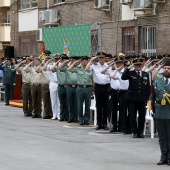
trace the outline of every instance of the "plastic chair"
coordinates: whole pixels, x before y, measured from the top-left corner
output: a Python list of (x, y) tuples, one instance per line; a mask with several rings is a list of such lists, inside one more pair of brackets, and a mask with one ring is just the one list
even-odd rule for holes
[(152, 138), (154, 138), (154, 121), (152, 115), (153, 111), (151, 109), (150, 112), (148, 108), (147, 107), (145, 119), (144, 130), (144, 136), (146, 132), (146, 121), (148, 121), (150, 126), (148, 127), (150, 127), (151, 137)]
[[(94, 111), (94, 126), (98, 125), (97, 124), (97, 115), (96, 106), (96, 102), (95, 98), (91, 100), (91, 104), (90, 109), (92, 111)], [(91, 115), (91, 117), (92, 117), (92, 116)]]

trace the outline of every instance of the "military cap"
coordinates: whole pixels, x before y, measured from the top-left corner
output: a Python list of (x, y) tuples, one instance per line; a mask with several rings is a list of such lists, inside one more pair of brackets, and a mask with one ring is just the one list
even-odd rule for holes
[(114, 57), (110, 54), (106, 54), (106, 57), (108, 58), (112, 58)]
[(47, 59), (51, 59), (51, 57), (49, 56), (47, 56), (46, 55), (45, 60)]
[(81, 56), (72, 56), (69, 58), (73, 59), (78, 60), (82, 58)]
[(151, 56), (151, 60), (154, 61), (158, 61), (162, 59), (162, 56), (160, 55), (153, 55), (155, 56)]
[(29, 57), (27, 57), (26, 60), (34, 61), (33, 60), (33, 58)]
[(33, 60), (37, 60), (41, 62), (43, 61), (39, 58), (37, 57)]
[(58, 53), (56, 53), (51, 56), (54, 58), (60, 58), (60, 54)]
[(97, 53), (97, 55), (99, 58), (102, 57), (106, 57), (106, 53), (102, 52), (98, 52), (100, 53)]
[(163, 56), (164, 60), (170, 60), (170, 54), (164, 54)]
[(143, 58), (144, 60), (148, 60), (148, 57), (142, 54), (140, 54), (136, 57), (139, 58)]
[(128, 56), (130, 56), (130, 58), (134, 58), (134, 59), (138, 57), (134, 54), (132, 54)]
[(4, 57), (0, 57), (0, 60), (4, 60)]
[(142, 58), (135, 58), (133, 61), (134, 66), (135, 65), (142, 64), (144, 59)]
[(170, 66), (170, 61), (166, 61), (163, 66)]
[(119, 53), (118, 56), (122, 58), (126, 57), (125, 56), (123, 53)]
[(90, 58), (87, 56), (83, 56), (82, 55), (81, 60), (88, 60)]
[(124, 60), (124, 64), (123, 62), (124, 66), (128, 66), (127, 67), (131, 65), (131, 62), (127, 60), (125, 62)]
[(43, 53), (48, 56), (52, 53), (48, 50), (47, 50)]
[(68, 59), (69, 57), (65, 54), (61, 54), (60, 57), (62, 59)]
[(118, 56), (119, 57), (116, 57), (114, 61), (116, 63), (125, 61), (123, 59), (123, 58)]
[(12, 59), (10, 58), (5, 58), (5, 60), (12, 61)]
[(129, 60), (131, 58), (130, 55), (125, 55), (124, 59), (125, 58), (127, 60)]

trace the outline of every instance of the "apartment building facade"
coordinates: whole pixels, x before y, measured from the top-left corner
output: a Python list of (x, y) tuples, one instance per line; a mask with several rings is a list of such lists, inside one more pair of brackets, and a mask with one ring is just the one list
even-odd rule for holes
[(10, 15), (11, 17), (10, 10), (10, 0), (1, 0), (0, 3), (0, 57), (4, 57), (4, 55), (5, 47), (10, 45), (10, 21), (11, 23)]
[[(11, 45), (15, 47), (15, 56), (29, 55), (32, 54), (38, 56), (41, 52), (43, 38), (41, 28), (46, 29), (48, 34), (54, 30), (60, 32), (59, 28), (65, 28), (65, 30), (69, 30), (71, 25), (77, 27), (83, 25), (91, 25), (91, 31), (86, 33), (90, 39), (90, 54), (93, 55), (98, 51), (104, 51), (113, 55), (123, 51), (126, 54), (135, 54), (142, 53), (148, 56), (155, 54), (160, 54), (169, 53), (169, 47), (170, 41), (169, 36), (170, 18), (169, 20), (170, 10), (170, 0), (126, 0), (52, 0), (11, 0)], [(54, 33), (49, 41), (56, 43), (62, 37), (56, 37)], [(63, 47), (64, 49), (64, 44), (67, 45), (67, 38), (63, 43)], [(48, 37), (48, 36), (44, 36), (46, 45)], [(66, 35), (64, 31), (63, 36)], [(82, 42), (82, 39), (78, 44)], [(73, 37), (77, 34), (73, 35)]]

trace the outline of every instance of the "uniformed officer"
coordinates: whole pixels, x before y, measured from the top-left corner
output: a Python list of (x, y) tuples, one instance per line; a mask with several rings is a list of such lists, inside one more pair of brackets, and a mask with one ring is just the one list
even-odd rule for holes
[(3, 70), (3, 76), (2, 81), (4, 85), (5, 89), (5, 100), (6, 104), (5, 104), (6, 106), (9, 105), (9, 100), (13, 99), (14, 91), (14, 84), (16, 81), (16, 71), (14, 70), (14, 66), (11, 65), (11, 60), (10, 58), (6, 58), (4, 62), (0, 64), (0, 70)]
[[(77, 95), (78, 113), (79, 117), (79, 121), (80, 125), (89, 125), (90, 113), (91, 98), (92, 90), (92, 80), (93, 82), (92, 72), (86, 72), (85, 69), (87, 65), (89, 57), (85, 56), (84, 56), (79, 60), (75, 61), (74, 63), (69, 66), (68, 71), (74, 72), (77, 73), (78, 79)], [(83, 116), (83, 114), (83, 102), (85, 102), (85, 111)], [(81, 63), (81, 66), (78, 65)]]
[(29, 64), (32, 60), (32, 59), (28, 57), (24, 57), (22, 61), (15, 67), (15, 70), (18, 71), (19, 74), (22, 75), (22, 93), (23, 105), (23, 109), (24, 115), (25, 117), (32, 116), (32, 105), (31, 88), (31, 74), (29, 71), (28, 73), (24, 71), (24, 67)]
[[(150, 92), (150, 84), (149, 77), (148, 73), (141, 71), (143, 64), (142, 66), (143, 59), (139, 58), (133, 60), (133, 63), (134, 64), (127, 68), (122, 75), (122, 80), (129, 80), (129, 86), (127, 96), (128, 94), (129, 105), (130, 109), (131, 125), (132, 130), (133, 134), (133, 138), (144, 138), (143, 134), (145, 119), (146, 109), (146, 105), (149, 98)], [(139, 115), (138, 122), (138, 127), (137, 124), (136, 119), (137, 117), (137, 110)], [(135, 69), (132, 71), (128, 70), (134, 65), (134, 66)]]
[(59, 60), (60, 54), (56, 54), (58, 53), (54, 54), (53, 53), (53, 58), (47, 61), (43, 67), (43, 71), (50, 71), (50, 77), (49, 75), (50, 85), (49, 83), (50, 95), (51, 102), (53, 117), (50, 119), (54, 120), (56, 120), (60, 119), (60, 102), (58, 96), (58, 84), (57, 77), (56, 73), (51, 71), (51, 69), (54, 63), (60, 63), (58, 62)]
[[(37, 57), (38, 58), (36, 58), (24, 68), (24, 71), (32, 73), (31, 74), (31, 90), (32, 102), (33, 110), (32, 114), (32, 118), (41, 118), (41, 110), (42, 112), (41, 105), (42, 101), (41, 86), (42, 73), (38, 73), (35, 71), (37, 66), (41, 65), (41, 59)], [(32, 64), (36, 64), (33, 67), (32, 66), (31, 68)]]
[[(43, 112), (43, 119), (51, 119), (52, 117), (52, 113), (51, 102), (50, 97), (49, 82), (50, 82), (49, 80), (49, 76), (50, 72), (48, 71), (43, 71), (42, 69), (42, 65), (40, 65), (36, 67), (36, 72), (38, 73), (42, 73), (41, 86), (41, 90), (43, 102), (44, 109)], [(49, 56), (51, 52), (49, 51), (45, 51), (45, 56), (46, 56), (44, 60), (44, 64), (45, 63), (52, 58), (49, 57)]]
[[(58, 121), (68, 121), (69, 116), (68, 109), (67, 92), (67, 85), (66, 72), (65, 72), (68, 66), (67, 65), (67, 64), (62, 67), (60, 67), (60, 65), (57, 68), (58, 63), (58, 62), (56, 63), (52, 66), (51, 71), (52, 71), (56, 72), (57, 76), (58, 84), (58, 95), (60, 102), (60, 120)], [(66, 59), (67, 61), (68, 57), (66, 54), (61, 54), (60, 57), (61, 61), (60, 59), (60, 63), (61, 65)]]
[[(156, 80), (154, 83), (156, 99), (155, 108), (156, 112), (155, 115), (157, 128), (159, 139), (159, 143), (161, 152), (161, 156), (160, 160), (157, 164), (157, 165), (161, 165), (166, 164), (170, 165), (170, 61), (168, 61), (164, 63), (163, 68), (163, 72), (161, 75), (157, 76)], [(160, 65), (157, 71), (158, 72), (161, 67), (161, 65)]]
[[(93, 80), (95, 84), (94, 90), (95, 94), (96, 101), (97, 115), (97, 125), (96, 130), (103, 129), (108, 130), (107, 123), (108, 108), (109, 96), (109, 92), (110, 80), (109, 75), (105, 75), (100, 72), (109, 65), (105, 62), (105, 58), (106, 54), (103, 52), (99, 52), (98, 54), (97, 52), (97, 57), (95, 57), (90, 60), (85, 69), (86, 71), (90, 72), (90, 69), (93, 73)], [(99, 62), (96, 64), (92, 64), (92, 62), (97, 58), (98, 58)]]

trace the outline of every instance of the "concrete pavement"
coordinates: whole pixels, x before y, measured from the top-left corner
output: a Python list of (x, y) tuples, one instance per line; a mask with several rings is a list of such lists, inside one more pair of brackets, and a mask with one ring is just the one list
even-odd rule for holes
[(94, 127), (92, 126), (81, 127), (77, 124), (60, 123), (60, 122), (53, 120), (34, 119), (29, 117), (23, 117), (22, 109), (3, 105), (5, 103), (0, 101), (0, 170), (115, 170), (154, 170), (161, 169), (165, 170), (170, 168), (166, 165), (160, 166), (156, 165), (160, 157), (160, 152), (157, 138), (151, 139), (149, 134), (143, 139), (133, 139), (131, 135), (115, 134), (111, 134), (103, 130), (99, 131), (95, 131)]

